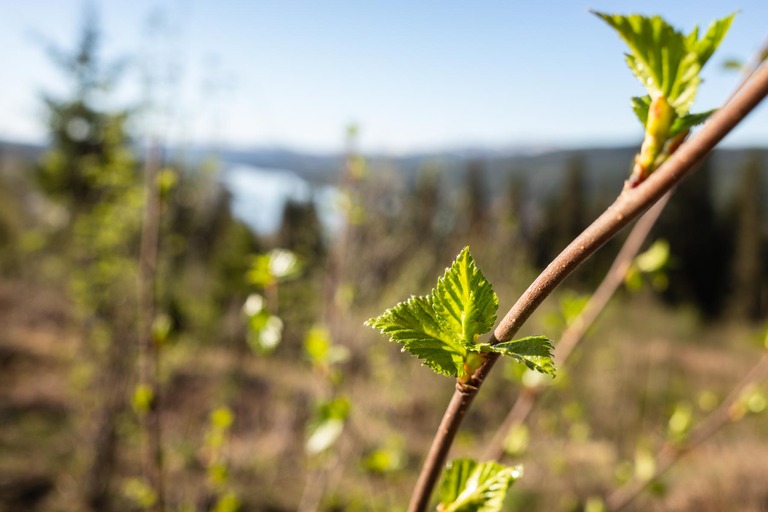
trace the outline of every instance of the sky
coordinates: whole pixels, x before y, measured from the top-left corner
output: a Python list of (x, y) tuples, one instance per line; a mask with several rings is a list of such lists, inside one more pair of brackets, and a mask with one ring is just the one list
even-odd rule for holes
[[(277, 146), (323, 152), (343, 149), (345, 128), (353, 123), (360, 128), (359, 144), (364, 151), (399, 153), (469, 147), (496, 149), (626, 145), (638, 143), (642, 130), (630, 107), (630, 97), (644, 92), (623, 61), (624, 44), (608, 26), (589, 13), (589, 9), (619, 13), (659, 14), (684, 31), (739, 10), (731, 31), (707, 67), (693, 111), (718, 107), (739, 80), (738, 73), (721, 68), (725, 59), (748, 60), (768, 39), (768, 1), (759, 0), (705, 2), (697, 1), (552, 0), (548, 2), (440, 0), (302, 1), (218, 0), (92, 0), (103, 36), (103, 55), (106, 59), (129, 58), (130, 65), (110, 100), (121, 105), (155, 104), (140, 116), (137, 130), (178, 144), (190, 143), (242, 148)], [(46, 44), (73, 49), (83, 24), (85, 2), (65, 0), (0, 0), (0, 139), (34, 142), (46, 140), (41, 92), (66, 95), (67, 82), (47, 56)], [(725, 139), (729, 147), (768, 144), (768, 105), (763, 106)]]

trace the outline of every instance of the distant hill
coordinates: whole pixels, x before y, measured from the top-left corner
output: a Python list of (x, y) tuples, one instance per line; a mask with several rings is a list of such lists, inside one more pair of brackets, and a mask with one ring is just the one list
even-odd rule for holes
[[(529, 194), (535, 197), (546, 197), (558, 188), (562, 175), (574, 157), (580, 158), (584, 165), (587, 187), (592, 198), (616, 196), (628, 174), (637, 147), (554, 149), (527, 151), (521, 149), (499, 150), (470, 148), (399, 155), (374, 154), (365, 156), (372, 173), (396, 173), (407, 186), (414, 183), (417, 176), (428, 165), (439, 169), (444, 187), (451, 191), (461, 186), (468, 164), (474, 160), (481, 160), (484, 164), (488, 189), (491, 193), (503, 191), (511, 179), (523, 180)], [(334, 184), (344, 163), (344, 155), (340, 153), (315, 153), (283, 148), (267, 147), (248, 150), (223, 150), (213, 153), (222, 163), (223, 167), (242, 165), (291, 171), (313, 184)], [(714, 184), (717, 199), (729, 197), (748, 155), (757, 152), (768, 169), (768, 148), (726, 149), (713, 151)], [(31, 161), (39, 157), (45, 147), (38, 145), (0, 141), (0, 154)], [(209, 150), (192, 147), (168, 150), (171, 157), (194, 162), (212, 154)], [(764, 179), (765, 192), (768, 196), (768, 179)]]

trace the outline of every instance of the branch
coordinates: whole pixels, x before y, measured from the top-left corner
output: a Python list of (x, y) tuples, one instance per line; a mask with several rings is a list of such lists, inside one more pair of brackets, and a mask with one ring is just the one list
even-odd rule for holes
[(139, 384), (151, 392), (151, 400), (148, 410), (140, 412), (141, 427), (144, 435), (143, 472), (146, 481), (156, 495), (156, 502), (149, 508), (153, 511), (162, 512), (165, 508), (164, 500), (161, 429), (159, 405), (159, 348), (153, 336), (153, 324), (156, 312), (155, 293), (161, 208), (160, 194), (156, 181), (159, 165), (158, 149), (154, 143), (148, 150), (145, 166), (145, 197), (144, 214), (140, 245), (138, 286), (139, 298), (138, 324), (139, 328), (138, 358)]
[[(586, 332), (596, 320), (624, 279), (632, 262), (670, 198), (673, 191), (670, 191), (657, 203), (642, 216), (632, 229), (606, 275), (580, 314), (564, 331), (554, 353), (556, 367), (561, 368), (577, 345), (583, 338)], [(486, 445), (483, 460), (501, 460), (504, 452), (503, 444), (509, 432), (523, 424), (527, 420), (535, 405), (539, 396), (548, 388), (543, 386), (523, 388), (503, 423), (490, 442)], [(725, 101), (726, 104), (731, 101), (759, 68), (768, 53), (768, 42), (756, 54), (751, 64), (745, 71), (738, 85)]]
[[(580, 314), (565, 330), (555, 348), (554, 355), (556, 367), (561, 368), (583, 336), (596, 320), (618, 288), (623, 282), (630, 265), (662, 212), (671, 195), (671, 190), (639, 219), (633, 228), (604, 278)], [(543, 386), (523, 388), (504, 422), (485, 449), (483, 460), (500, 460), (503, 455), (503, 444), (508, 432), (522, 424), (527, 419), (534, 407), (538, 396), (548, 388)]]
[(653, 481), (660, 477), (681, 457), (706, 441), (728, 423), (739, 419), (733, 415), (733, 408), (747, 387), (768, 377), (768, 352), (765, 352), (759, 361), (742, 379), (720, 406), (705, 417), (691, 432), (687, 440), (678, 444), (667, 442), (656, 455), (653, 474), (647, 478), (631, 480), (610, 494), (606, 500), (606, 509), (610, 511), (617, 511), (623, 509), (634, 499)]
[[(635, 188), (626, 188), (609, 208), (555, 258), (522, 295), (496, 328), (489, 341), (492, 344), (510, 340), (549, 294), (569, 275), (591, 255), (625, 226), (641, 214), (690, 173), (694, 165), (699, 162), (753, 109), (768, 95), (768, 66), (763, 66), (732, 101), (719, 110), (694, 138), (680, 147), (675, 154), (644, 182)], [(470, 378), (468, 384), (458, 387), (446, 410), (417, 482), (409, 507), (410, 512), (424, 511), (428, 505), (431, 494), (444, 465), (447, 455), (460, 423), (477, 392), (498, 358), (496, 354), (491, 354), (486, 361)]]

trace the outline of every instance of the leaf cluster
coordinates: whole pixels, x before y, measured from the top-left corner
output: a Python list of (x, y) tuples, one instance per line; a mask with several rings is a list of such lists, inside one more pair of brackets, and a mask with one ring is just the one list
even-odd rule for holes
[(480, 463), (468, 458), (453, 460), (448, 466), (440, 486), (438, 512), (493, 512), (501, 510), (508, 489), (514, 482), (522, 476), (522, 466), (508, 467), (495, 462)]
[(439, 280), (429, 296), (414, 296), (386, 311), (378, 317), (368, 320), (366, 324), (390, 336), (390, 340), (402, 344), (404, 350), (419, 358), (437, 373), (462, 379), (474, 372), (482, 363), (486, 354), (493, 352), (509, 356), (531, 368), (544, 373), (554, 374), (551, 352), (553, 345), (546, 337), (536, 336), (495, 344), (478, 342), (480, 336), (491, 330), (495, 324), (498, 305), (498, 299), (491, 285), (476, 265), (466, 246)]
[(735, 13), (713, 22), (700, 39), (698, 25), (687, 35), (677, 30), (659, 16), (648, 17), (636, 14), (630, 15), (607, 14), (593, 11), (593, 13), (615, 29), (631, 50), (626, 54), (626, 63), (647, 90), (648, 95), (632, 98), (633, 110), (644, 127), (648, 125), (648, 112), (652, 101), (660, 97), (665, 98), (675, 113), (669, 136), (674, 137), (703, 122), (713, 111), (694, 114), (689, 113), (701, 80), (700, 72), (726, 34), (734, 18)]

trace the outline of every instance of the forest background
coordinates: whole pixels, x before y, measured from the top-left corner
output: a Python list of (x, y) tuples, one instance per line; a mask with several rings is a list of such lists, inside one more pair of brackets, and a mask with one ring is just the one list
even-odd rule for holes
[[(105, 56), (97, 8), (73, 6), (83, 21), (70, 40), (29, 42), (60, 78), (34, 92), (41, 109), (26, 122), (40, 125), (45, 141), (0, 141), (0, 506), (8, 510), (141, 510), (157, 503), (142, 457), (150, 417), (159, 419), (165, 503), (171, 510), (393, 510), (403, 507), (450, 390), (362, 322), (413, 293), (424, 294), (465, 244), (500, 294), (502, 311), (525, 289), (531, 279), (617, 195), (637, 148), (630, 138), (562, 144), (510, 138), (502, 145), (458, 144), (452, 149), (365, 149), (366, 125), (335, 126), (336, 150), (235, 147), (215, 136), (206, 144), (179, 136), (172, 98), (183, 86), (173, 79), (174, 51), (153, 60)], [(643, 249), (654, 248), (657, 265), (633, 265), (626, 282), (525, 427), (504, 434), (505, 457), (527, 468), (507, 503), (510, 510), (581, 510), (637, 473), (658, 447), (677, 433), (673, 417), (692, 423), (715, 408), (764, 349), (768, 296), (768, 238), (765, 115), (759, 112), (737, 141), (715, 152), (677, 191)], [(677, 466), (634, 504), (638, 510), (760, 510), (768, 501), (763, 485), (768, 465), (758, 454), (766, 444), (764, 418), (747, 416)], [(622, 241), (620, 237), (591, 259), (537, 313), (524, 330), (557, 339), (605, 274)], [(475, 454), (497, 433), (525, 378), (510, 365), (488, 382), (457, 443), (456, 454)], [(227, 126), (227, 79), (201, 86), (211, 101), (201, 111), (210, 126)], [(732, 69), (752, 57), (747, 52), (711, 64), (714, 83), (733, 83), (710, 92), (724, 101), (739, 78)], [(761, 387), (750, 388), (744, 412), (761, 413), (767, 405)], [(159, 41), (173, 33), (159, 8), (148, 29)], [(125, 100), (119, 84), (136, 79), (138, 68), (146, 79), (134, 100)], [(614, 62), (620, 62), (620, 44), (606, 29), (605, 44), (615, 43)], [(765, 34), (752, 32), (756, 50)]]

